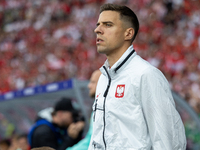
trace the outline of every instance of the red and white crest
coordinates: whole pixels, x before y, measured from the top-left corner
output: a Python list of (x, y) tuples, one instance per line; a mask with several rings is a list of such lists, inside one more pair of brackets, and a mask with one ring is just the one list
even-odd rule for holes
[(115, 96), (117, 98), (122, 98), (124, 95), (125, 87), (124, 83), (123, 85), (117, 85)]

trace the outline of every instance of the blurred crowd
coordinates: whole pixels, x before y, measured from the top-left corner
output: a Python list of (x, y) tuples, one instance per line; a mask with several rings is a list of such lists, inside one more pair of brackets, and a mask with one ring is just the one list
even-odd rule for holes
[(140, 22), (140, 30), (135, 42), (133, 44), (136, 52), (155, 66), (159, 68), (166, 76), (172, 89), (182, 95), (196, 111), (200, 113), (200, 17), (200, 0), (142, 0), (138, 1), (124, 0), (29, 0), (1, 0), (0, 3), (0, 91), (1, 94), (11, 90), (17, 90), (27, 87), (65, 80), (70, 78), (89, 79), (92, 71), (100, 67), (105, 62), (105, 56), (101, 55), (96, 52), (96, 37), (93, 31), (99, 14), (99, 6), (103, 3), (115, 3), (127, 5), (134, 10), (138, 17)]
[(27, 135), (25, 134), (19, 134), (17, 135), (18, 134), (14, 135), (10, 138), (8, 139), (4, 139), (0, 141), (0, 150), (28, 150), (29, 148), (28, 140), (27, 139)]
[[(200, 22), (200, 1), (198, 0), (110, 0), (1, 0), (0, 5), (0, 94), (13, 90), (65, 80), (72, 78), (77, 78), (82, 80), (89, 79), (92, 72), (101, 66), (104, 62), (106, 58), (96, 52), (96, 37), (93, 31), (95, 28), (99, 12), (99, 6), (104, 3), (115, 3), (127, 5), (136, 13), (140, 22), (140, 30), (133, 44), (137, 53), (162, 71), (169, 81), (171, 88), (185, 98), (191, 106), (195, 109), (197, 113), (200, 113)], [(2, 142), (11, 145), (10, 141), (4, 141)]]

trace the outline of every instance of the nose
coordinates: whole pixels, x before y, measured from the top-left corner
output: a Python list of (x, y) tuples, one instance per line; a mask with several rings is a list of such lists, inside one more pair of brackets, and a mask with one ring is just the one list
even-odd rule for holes
[(89, 90), (91, 86), (91, 85), (89, 82), (88, 87)]
[(103, 32), (100, 25), (99, 26), (98, 25), (94, 31), (96, 34), (102, 34)]

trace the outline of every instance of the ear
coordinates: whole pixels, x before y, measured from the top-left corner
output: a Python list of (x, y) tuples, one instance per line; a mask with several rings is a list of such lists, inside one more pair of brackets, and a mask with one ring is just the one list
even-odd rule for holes
[(128, 41), (132, 39), (134, 35), (135, 32), (133, 28), (127, 28), (125, 32), (125, 41)]

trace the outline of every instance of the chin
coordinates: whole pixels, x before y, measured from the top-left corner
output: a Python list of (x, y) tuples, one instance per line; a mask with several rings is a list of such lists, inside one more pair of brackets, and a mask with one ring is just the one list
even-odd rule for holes
[(89, 93), (89, 96), (92, 98), (96, 97), (95, 96), (95, 94), (93, 93)]
[(106, 50), (100, 47), (100, 46), (98, 47), (97, 48), (97, 52), (101, 54), (104, 54)]

